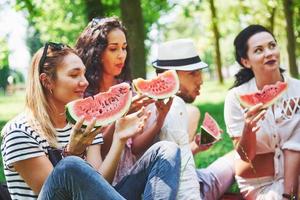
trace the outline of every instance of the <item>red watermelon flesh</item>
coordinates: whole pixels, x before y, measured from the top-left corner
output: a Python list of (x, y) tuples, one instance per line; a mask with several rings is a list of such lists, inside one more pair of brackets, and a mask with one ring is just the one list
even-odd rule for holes
[(272, 85), (265, 85), (261, 91), (256, 92), (247, 94), (239, 95), (238, 97), (240, 102), (242, 106), (247, 107), (245, 108), (251, 107), (259, 103), (264, 103), (263, 108), (266, 108), (276, 102), (286, 90), (288, 85), (286, 82), (279, 82), (279, 80), (276, 84)]
[(213, 119), (211, 115), (208, 115), (210, 114), (206, 112), (205, 115), (201, 128), (201, 143), (204, 144), (210, 143), (221, 139), (221, 135), (222, 131), (219, 127), (217, 122)]
[(148, 80), (143, 80), (145, 79), (140, 78), (133, 80), (133, 83), (134, 87), (138, 93), (143, 94), (151, 98), (156, 99), (163, 99), (168, 98), (176, 94), (179, 89), (179, 79), (177, 74), (175, 70), (169, 70), (160, 74), (156, 77), (152, 79)]
[(96, 118), (96, 123), (94, 127), (105, 126), (113, 122), (121, 117), (126, 114), (130, 106), (132, 98), (132, 92), (128, 83), (122, 83), (111, 87), (107, 92), (99, 93), (97, 95), (91, 96), (86, 98), (73, 101), (67, 104), (66, 109), (67, 114), (67, 118), (71, 123), (75, 123), (79, 120), (82, 115), (85, 120), (83, 125), (85, 126), (92, 121), (93, 118)]

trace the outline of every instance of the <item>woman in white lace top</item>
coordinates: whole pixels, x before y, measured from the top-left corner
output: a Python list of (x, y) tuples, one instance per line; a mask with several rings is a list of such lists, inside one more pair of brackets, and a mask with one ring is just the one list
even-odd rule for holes
[[(243, 195), (247, 199), (297, 199), (297, 194), (300, 163), (300, 112), (299, 114), (300, 81), (289, 77), (283, 74), (283, 70), (280, 67), (280, 52), (273, 34), (264, 27), (259, 25), (250, 25), (238, 34), (234, 42), (236, 53), (236, 59), (242, 68), (236, 75), (236, 79), (233, 87), (229, 92), (225, 101), (225, 112), (224, 112), (227, 131), (233, 139), (237, 153), (237, 158), (235, 163), (236, 169), (236, 179)], [(248, 109), (244, 109), (240, 104), (238, 100), (238, 95), (242, 94), (255, 92), (262, 89), (266, 85), (274, 84), (278, 81), (283, 81), (288, 83), (288, 89), (276, 103), (264, 110), (262, 104), (258, 104)]]

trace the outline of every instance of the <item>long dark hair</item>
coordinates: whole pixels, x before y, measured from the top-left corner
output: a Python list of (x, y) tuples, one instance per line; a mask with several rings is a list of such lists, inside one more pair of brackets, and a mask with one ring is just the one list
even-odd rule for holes
[[(98, 93), (100, 89), (99, 81), (102, 77), (103, 69), (103, 65), (100, 60), (101, 57), (108, 44), (107, 36), (111, 31), (115, 29), (119, 29), (124, 32), (126, 39), (127, 37), (127, 33), (126, 29), (120, 20), (116, 17), (108, 17), (106, 18), (95, 18), (91, 21), (80, 35), (76, 42), (75, 49), (82, 60), (87, 69), (86, 73), (86, 77), (89, 83), (86, 93), (92, 95)], [(128, 44), (126, 48), (127, 52), (127, 56), (125, 60), (125, 65), (121, 73), (117, 78), (121, 81), (131, 81), (131, 74), (129, 66), (129, 49)]]
[[(235, 52), (235, 56), (236, 60), (241, 66), (242, 67), (235, 76), (235, 81), (232, 87), (236, 87), (243, 84), (243, 83), (247, 82), (254, 77), (254, 72), (250, 69), (245, 67), (241, 62), (242, 58), (246, 59), (247, 58), (248, 46), (248, 42), (249, 38), (258, 33), (263, 32), (267, 32), (271, 34), (275, 40), (276, 41), (275, 37), (274, 37), (273, 33), (263, 26), (259, 25), (250, 25), (241, 31), (236, 37), (234, 41)], [(280, 73), (283, 73), (284, 71), (281, 67), (280, 69)]]

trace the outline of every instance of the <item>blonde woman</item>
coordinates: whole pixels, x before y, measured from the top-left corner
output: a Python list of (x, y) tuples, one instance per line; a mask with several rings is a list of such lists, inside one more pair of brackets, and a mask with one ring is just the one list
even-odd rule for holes
[[(124, 199), (108, 182), (112, 181), (122, 151), (126, 140), (140, 131), (143, 127), (148, 116), (142, 111), (127, 116), (117, 121), (111, 149), (103, 161), (99, 153), (103, 140), (99, 133), (100, 129), (93, 129), (95, 121), (91, 122), (85, 129), (81, 129), (84, 119), (79, 120), (74, 126), (66, 121), (65, 105), (72, 100), (82, 98), (88, 83), (84, 75), (86, 70), (81, 60), (73, 50), (65, 45), (54, 43), (47, 43), (35, 54), (29, 71), (26, 98), (25, 111), (9, 122), (2, 131), (3, 138), (1, 147), (5, 170), (5, 174), (10, 194), (13, 199), (99, 199)], [(173, 165), (165, 170), (176, 169), (176, 147), (174, 151), (169, 151), (168, 157), (170, 162), (174, 161)], [(154, 156), (153, 162), (162, 163), (161, 159)], [(152, 172), (153, 178), (157, 174)]]

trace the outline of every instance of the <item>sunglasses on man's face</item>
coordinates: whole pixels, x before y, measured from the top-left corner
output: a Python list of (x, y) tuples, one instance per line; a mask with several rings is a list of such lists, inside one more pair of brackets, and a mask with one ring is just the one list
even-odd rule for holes
[(42, 55), (42, 56), (39, 63), (39, 71), (40, 75), (42, 73), (42, 69), (45, 63), (47, 57), (47, 53), (49, 46), (55, 51), (59, 51), (63, 49), (66, 45), (65, 45), (61, 43), (60, 43), (49, 42), (45, 43), (44, 49)]

